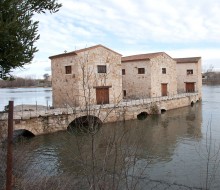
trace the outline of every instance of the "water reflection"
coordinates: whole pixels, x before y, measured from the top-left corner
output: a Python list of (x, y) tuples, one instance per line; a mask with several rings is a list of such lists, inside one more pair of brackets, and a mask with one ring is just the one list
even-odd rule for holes
[[(25, 162), (28, 164), (33, 164), (37, 167), (36, 171), (42, 176), (64, 174), (79, 175), (83, 176), (86, 171), (91, 172), (90, 168), (92, 144), (93, 140), (97, 167), (102, 165), (104, 157), (107, 163), (106, 168), (110, 173), (114, 167), (114, 159), (116, 154), (124, 160), (128, 160), (137, 159), (137, 164), (138, 171), (147, 164), (147, 169), (142, 175), (146, 175), (155, 180), (164, 180), (169, 183), (175, 182), (180, 184), (184, 184), (188, 186), (200, 186), (199, 167), (199, 157), (195, 149), (195, 144), (200, 141), (202, 137), (201, 128), (202, 119), (201, 108), (201, 104), (196, 104), (192, 107), (187, 107), (166, 112), (162, 115), (158, 116), (149, 116), (144, 120), (136, 120), (106, 124), (99, 130), (94, 139), (89, 135), (76, 135), (66, 132), (61, 132), (53, 134), (35, 137), (31, 142), (36, 145), (32, 150), (33, 157)], [(195, 173), (193, 177), (187, 178), (191, 173)], [(108, 154), (106, 158), (107, 149), (112, 149)], [(31, 171), (27, 170), (30, 175), (34, 167), (31, 167)], [(88, 169), (85, 171), (85, 166)]]
[[(191, 106), (169, 111), (159, 116), (148, 116), (143, 120), (136, 120), (106, 124), (97, 132), (94, 139), (89, 135), (76, 135), (66, 132), (60, 132), (36, 137), (23, 146), (18, 144), (17, 151), (29, 156), (22, 157), (22, 161), (25, 162), (23, 174), (28, 174), (24, 176), (35, 176), (39, 180), (39, 174), (42, 178), (48, 176), (68, 176), (64, 178), (73, 177), (75, 179), (79, 179), (78, 184), (85, 183), (86, 176), (91, 175), (92, 155), (92, 150), (95, 155), (95, 165), (98, 172), (97, 177), (101, 174), (105, 162), (105, 174), (107, 179), (116, 172), (124, 171), (137, 176), (143, 168), (147, 167), (141, 174), (141, 185), (136, 189), (147, 189), (152, 182), (157, 183), (158, 181), (163, 182), (160, 189), (172, 189), (175, 183), (177, 190), (180, 186), (190, 190), (190, 187), (204, 187), (207, 174), (206, 167), (207, 169), (207, 137), (206, 139), (208, 121), (212, 120), (212, 138), (217, 148), (220, 143), (220, 131), (219, 127), (220, 109), (220, 102), (218, 94), (220, 93), (220, 87), (203, 87), (203, 102), (194, 104), (192, 108)], [(216, 180), (212, 182), (212, 189), (220, 189), (220, 181)], [(220, 169), (216, 168), (215, 178), (220, 178)], [(115, 168), (114, 166), (116, 154), (117, 155), (119, 166)], [(131, 162), (136, 164), (132, 171)], [(212, 148), (211, 151), (212, 154), (217, 151)], [(212, 172), (210, 169), (209, 176)], [(22, 151), (25, 147), (26, 151)], [(213, 164), (212, 160), (209, 164)]]

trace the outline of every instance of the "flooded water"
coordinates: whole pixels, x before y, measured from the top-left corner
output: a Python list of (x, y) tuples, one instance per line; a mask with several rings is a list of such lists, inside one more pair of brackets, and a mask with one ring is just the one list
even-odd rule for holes
[(38, 105), (51, 106), (52, 104), (52, 89), (50, 88), (0, 88), (0, 111), (4, 110), (4, 108), (7, 104), (8, 106), (8, 101), (12, 100), (14, 101), (14, 105), (20, 105), (25, 104)]
[[(95, 182), (96, 186), (105, 189), (194, 189), (220, 189), (220, 155), (219, 151), (220, 143), (220, 86), (203, 86), (203, 101), (192, 106), (186, 107), (169, 111), (159, 116), (149, 116), (144, 120), (135, 120), (123, 122), (118, 122), (104, 125), (96, 134), (73, 134), (67, 131), (35, 137), (28, 142), (17, 144), (17, 165), (23, 165), (20, 169), (22, 172), (21, 179), (26, 178), (33, 183), (37, 181), (40, 185), (39, 178), (46, 178), (53, 179), (65, 189), (88, 189), (89, 184)], [(55, 189), (54, 183), (46, 189)], [(19, 160), (19, 154), (23, 158)]]

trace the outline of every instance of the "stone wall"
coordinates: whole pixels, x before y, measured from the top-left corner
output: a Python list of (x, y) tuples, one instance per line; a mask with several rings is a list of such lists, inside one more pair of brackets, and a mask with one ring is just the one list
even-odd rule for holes
[[(104, 123), (135, 119), (136, 119), (138, 114), (145, 112), (152, 115), (152, 110), (156, 108), (158, 115), (161, 110), (169, 110), (178, 108), (188, 106), (193, 102), (197, 102), (199, 99), (198, 93), (184, 94), (178, 95), (171, 97), (163, 97), (159, 98), (147, 99), (135, 100), (127, 102), (122, 102), (117, 105), (109, 104), (101, 106), (95, 105), (91, 106), (89, 111), (89, 115), (95, 116), (99, 118)], [(88, 114), (88, 110), (83, 110), (79, 107), (74, 109), (61, 108), (52, 110), (44, 111), (38, 111), (37, 113), (23, 112), (16, 112), (14, 115), (14, 130), (25, 129), (31, 132), (36, 135), (49, 133), (64, 130), (66, 130), (69, 124), (75, 119), (84, 116)], [(0, 113), (0, 136), (2, 140), (6, 136), (7, 128), (7, 114)]]
[[(202, 96), (201, 92), (202, 86), (202, 82), (201, 65), (201, 58), (200, 61), (197, 63), (177, 63), (177, 81), (178, 93), (182, 93), (186, 92), (186, 82), (194, 82), (195, 84), (195, 91), (199, 93), (199, 98), (203, 97)], [(191, 74), (187, 75), (187, 70), (193, 70), (193, 74)]]
[[(123, 90), (126, 90), (126, 98), (134, 99), (150, 97), (160, 97), (161, 95), (161, 84), (166, 82), (167, 86), (168, 96), (174, 95), (177, 94), (177, 83), (176, 66), (176, 62), (170, 57), (167, 54), (163, 53), (163, 54), (149, 60), (135, 61), (131, 61), (123, 62), (122, 65), (122, 69), (125, 69), (125, 75), (122, 75), (122, 82)], [(138, 68), (145, 68), (145, 74), (138, 74)], [(162, 68), (166, 68), (166, 74), (162, 74)]]
[[(51, 58), (52, 75), (53, 101), (53, 106), (57, 108), (58, 107), (68, 107), (82, 106), (86, 104), (85, 102), (88, 102), (88, 104), (96, 104), (96, 86), (109, 86), (109, 103), (118, 103), (122, 98), (122, 88), (121, 65), (121, 55), (101, 46), (99, 46), (83, 51), (75, 51), (78, 53), (69, 55), (69, 54)], [(107, 71), (106, 73), (97, 73), (97, 65), (106, 65)], [(72, 74), (66, 74), (65, 72), (65, 66), (72, 66)]]
[[(167, 84), (167, 95), (169, 96), (176, 95), (177, 93), (177, 81), (176, 66), (176, 62), (170, 57), (166, 54), (164, 53), (161, 55), (156, 57), (151, 60), (151, 97), (158, 97), (162, 96), (161, 91), (161, 84)], [(166, 74), (163, 74), (162, 72), (162, 68), (165, 68), (166, 70)]]
[[(79, 84), (80, 104), (85, 106), (85, 98), (90, 101), (89, 105), (96, 104), (96, 87), (100, 87), (105, 86), (109, 87), (109, 104), (117, 104), (122, 98), (122, 85), (121, 62), (121, 55), (108, 50), (102, 47), (99, 47), (94, 49), (84, 52), (78, 54), (78, 61), (76, 61), (80, 66), (81, 70), (80, 73)], [(107, 73), (97, 73), (97, 65), (106, 65)], [(87, 55), (88, 62), (84, 64), (82, 60), (83, 60), (86, 53)], [(85, 79), (85, 81), (82, 80)]]
[[(52, 94), (53, 106), (56, 107), (64, 107), (67, 105), (71, 106), (69, 107), (75, 106), (79, 106), (79, 81), (78, 83), (79, 77), (78, 75), (79, 71), (79, 65), (74, 63), (74, 56), (64, 56), (66, 57), (61, 57), (55, 58), (51, 60), (52, 83)], [(65, 74), (65, 66), (70, 66), (71, 64), (72, 69), (72, 73), (70, 74)]]
[(196, 72), (198, 72), (197, 79), (197, 84), (198, 82), (197, 86), (198, 86), (199, 99), (202, 99), (202, 67), (201, 60), (202, 62), (201, 58), (198, 63), (196, 64), (198, 64), (197, 67), (198, 71)]
[[(122, 65), (122, 69), (125, 69), (125, 75), (122, 75), (122, 84), (123, 90), (126, 90), (126, 97), (123, 98), (133, 99), (146, 98), (151, 96), (150, 91), (151, 93), (151, 69), (149, 61), (132, 61), (130, 62), (123, 62)], [(143, 68), (145, 69), (145, 73), (143, 74), (138, 74), (138, 68)]]

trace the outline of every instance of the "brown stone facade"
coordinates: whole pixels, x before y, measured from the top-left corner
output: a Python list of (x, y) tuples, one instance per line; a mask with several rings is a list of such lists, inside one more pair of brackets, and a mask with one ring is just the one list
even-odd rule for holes
[(98, 104), (117, 104), (122, 98), (122, 91), (121, 62), (121, 55), (101, 45), (97, 45), (90, 48), (85, 48), (85, 49), (63, 54), (58, 55), (50, 57), (51, 61), (52, 75), (53, 103), (53, 107), (72, 107), (89, 105)]
[[(122, 75), (123, 79), (123, 88), (126, 92), (126, 98), (132, 99), (155, 97), (177, 95), (177, 81), (176, 66), (176, 62), (169, 56), (163, 52), (159, 52), (161, 53), (146, 54), (139, 56), (140, 55), (132, 56), (130, 60), (129, 57), (122, 57), (122, 67), (125, 71), (125, 75)], [(140, 68), (144, 68), (144, 73), (140, 74), (138, 72)]]
[(199, 93), (199, 97), (201, 100), (202, 96), (201, 90), (202, 88), (202, 82), (201, 63), (201, 57), (192, 57), (190, 58), (179, 58), (173, 59), (178, 63), (176, 64), (177, 68), (177, 89), (178, 93), (193, 92), (197, 92)]
[(174, 96), (179, 93), (192, 92), (199, 92), (200, 99), (201, 97), (202, 78), (201, 73), (201, 58), (178, 58), (174, 59), (164, 52), (160, 52), (147, 54), (142, 54), (123, 57), (118, 53), (108, 48), (101, 45), (97, 45), (91, 47), (67, 53), (51, 56), (53, 98), (53, 105), (55, 108), (62, 107), (71, 107), (84, 106), (98, 104), (116, 104), (125, 99), (138, 99), (159, 97), (168, 96)]

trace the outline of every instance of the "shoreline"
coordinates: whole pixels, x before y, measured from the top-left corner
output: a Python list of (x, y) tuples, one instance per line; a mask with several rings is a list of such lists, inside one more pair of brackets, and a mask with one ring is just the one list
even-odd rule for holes
[(52, 88), (52, 86), (22, 86), (20, 87), (0, 87), (0, 89), (11, 89), (24, 88)]

